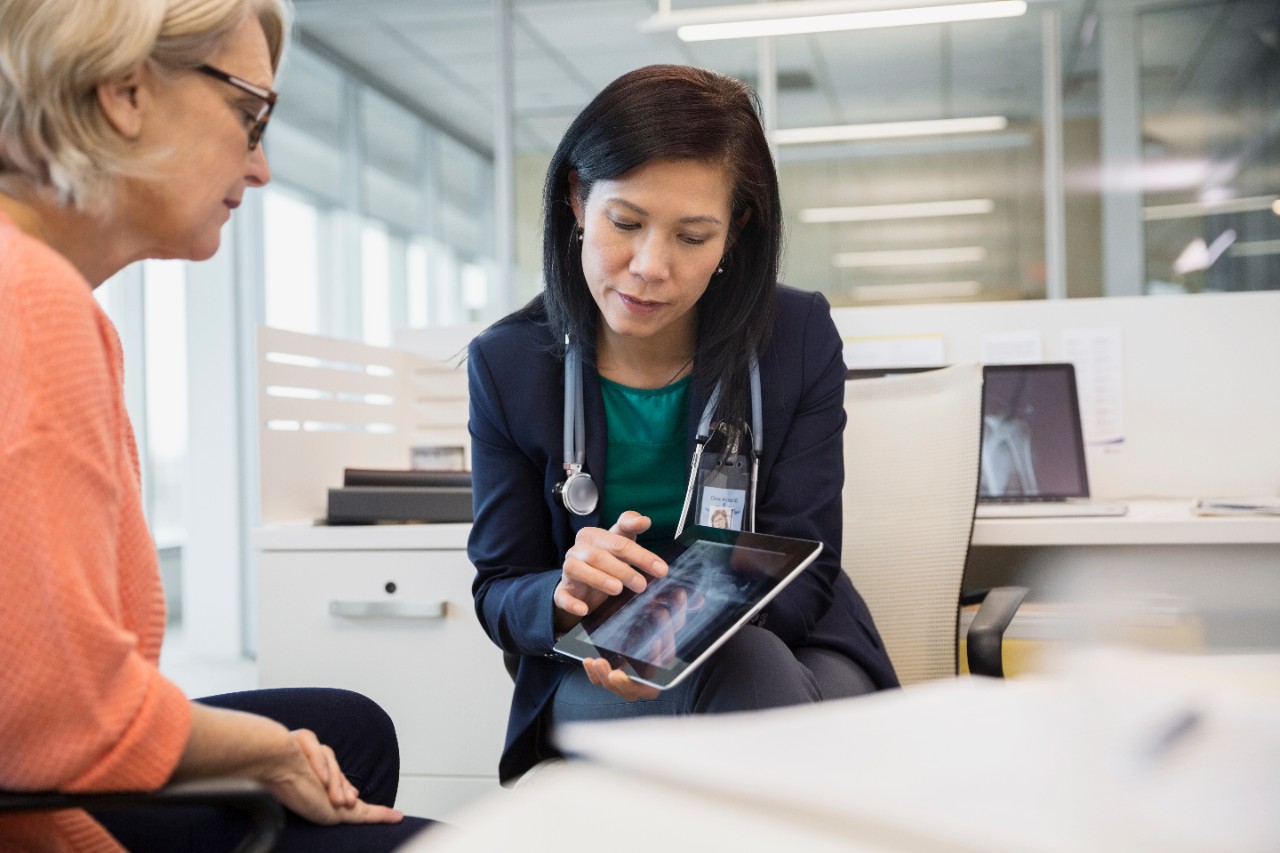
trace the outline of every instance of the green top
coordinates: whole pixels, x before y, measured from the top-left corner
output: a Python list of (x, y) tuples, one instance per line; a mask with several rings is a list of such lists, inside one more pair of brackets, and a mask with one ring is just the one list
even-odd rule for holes
[(638, 537), (639, 542), (652, 550), (673, 540), (687, 488), (688, 460), (686, 455), (688, 398), (691, 376), (661, 388), (637, 390), (600, 377), (608, 434), (605, 481), (600, 520), (601, 526), (611, 527), (623, 511), (634, 510), (650, 517), (653, 523), (647, 532)]

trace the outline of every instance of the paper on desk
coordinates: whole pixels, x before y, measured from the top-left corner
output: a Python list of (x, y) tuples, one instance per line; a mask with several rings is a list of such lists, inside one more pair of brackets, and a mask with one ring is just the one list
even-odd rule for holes
[[(561, 747), (611, 767), (773, 809), (847, 826), (850, 838), (891, 837), (901, 841), (893, 849), (1047, 851), (1072, 850), (1255, 851), (1280, 849), (1280, 725), (1280, 690), (1247, 699), (1217, 696), (1183, 675), (1134, 678), (1129, 664), (1091, 666), (1088, 678), (1008, 682), (967, 679), (929, 684), (857, 699), (751, 714), (575, 725), (561, 731)], [(1179, 727), (1190, 707), (1197, 716), (1189, 734)]]
[(1195, 507), (1195, 514), (1205, 516), (1269, 516), (1280, 515), (1280, 497), (1228, 497), (1226, 498), (1204, 498), (1197, 501)]
[(1037, 363), (1043, 361), (1043, 344), (1041, 332), (1035, 330), (996, 333), (983, 336), (981, 344), (981, 363), (986, 364), (1020, 364)]
[(1118, 328), (1074, 328), (1061, 331), (1064, 357), (1075, 366), (1085, 444), (1094, 445), (1119, 445), (1125, 441), (1123, 397), (1124, 381), (1122, 335)]
[(844, 359), (848, 369), (899, 368), (904, 367), (937, 367), (946, 365), (945, 338), (941, 333), (922, 333), (916, 334), (858, 337), (844, 339)]

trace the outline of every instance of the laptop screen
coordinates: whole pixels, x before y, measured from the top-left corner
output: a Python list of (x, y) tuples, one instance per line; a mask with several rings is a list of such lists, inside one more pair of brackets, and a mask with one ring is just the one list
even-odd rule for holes
[(983, 423), (979, 498), (986, 501), (1079, 498), (1089, 497), (1080, 412), (1073, 364), (988, 365), (984, 367)]

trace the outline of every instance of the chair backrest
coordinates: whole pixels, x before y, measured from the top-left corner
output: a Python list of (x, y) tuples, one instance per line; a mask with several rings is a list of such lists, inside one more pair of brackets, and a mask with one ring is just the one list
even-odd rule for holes
[(842, 565), (869, 606), (902, 683), (955, 676), (957, 664), (957, 623), (961, 582), (971, 536), (978, 487), (983, 373), (980, 364), (960, 364), (932, 371), (849, 381), (846, 385), (847, 426), (844, 437), (845, 469)]

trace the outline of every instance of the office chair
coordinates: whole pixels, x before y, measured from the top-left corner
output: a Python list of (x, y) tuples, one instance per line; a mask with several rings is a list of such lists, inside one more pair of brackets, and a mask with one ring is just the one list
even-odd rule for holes
[(0, 791), (0, 815), (28, 812), (79, 809), (90, 811), (126, 810), (190, 806), (212, 806), (239, 809), (248, 813), (252, 826), (245, 838), (235, 849), (233, 853), (266, 853), (275, 847), (283, 831), (285, 822), (283, 808), (265, 786), (253, 780), (238, 778), (218, 778), (176, 783), (151, 792), (78, 793), (42, 792), (31, 793)]
[[(846, 383), (845, 477), (842, 564), (869, 607), (902, 684), (957, 676), (959, 607), (962, 577), (969, 548), (978, 493), (983, 375), (980, 364), (963, 364), (930, 371), (853, 380)], [(1020, 587), (1004, 587), (971, 596), (982, 605), (967, 636), (967, 657), (970, 673), (1002, 677), (1002, 636), (1028, 590)]]

